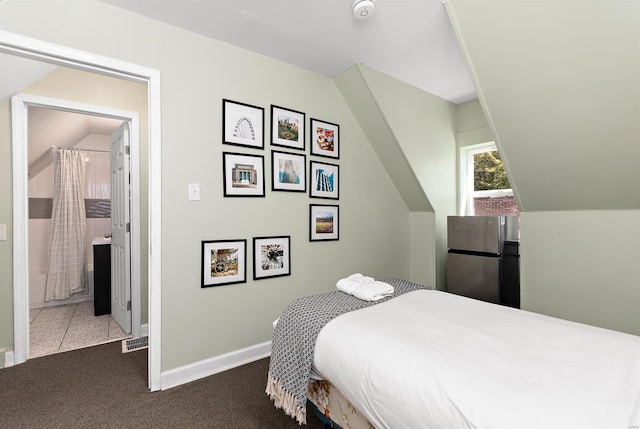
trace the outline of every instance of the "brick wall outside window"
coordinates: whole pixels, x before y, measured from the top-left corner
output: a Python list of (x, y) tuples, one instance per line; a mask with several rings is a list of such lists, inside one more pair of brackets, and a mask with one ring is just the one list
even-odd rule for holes
[(504, 197), (490, 197), (474, 198), (474, 215), (479, 216), (512, 215), (516, 216), (520, 213), (514, 196), (506, 196)]

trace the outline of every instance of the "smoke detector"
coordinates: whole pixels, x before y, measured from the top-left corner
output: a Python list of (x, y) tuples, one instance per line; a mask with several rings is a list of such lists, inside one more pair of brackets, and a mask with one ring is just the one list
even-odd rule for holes
[(375, 4), (374, 0), (355, 0), (352, 5), (354, 17), (358, 20), (363, 20), (371, 18), (375, 12)]

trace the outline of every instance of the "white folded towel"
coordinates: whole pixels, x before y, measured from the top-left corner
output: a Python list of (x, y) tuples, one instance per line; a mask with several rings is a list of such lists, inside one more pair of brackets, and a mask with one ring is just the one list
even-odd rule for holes
[(374, 301), (382, 299), (393, 294), (394, 290), (393, 286), (366, 276), (356, 273), (357, 274), (339, 280), (336, 284), (337, 288), (343, 292), (350, 294), (357, 298), (368, 301)]
[(348, 294), (354, 295), (353, 294), (354, 290), (359, 286), (361, 286), (361, 284), (355, 281), (348, 278), (342, 278), (336, 283), (337, 289)]
[(347, 277), (349, 279), (363, 284), (366, 283), (370, 283), (375, 281), (374, 277), (364, 276), (358, 272)]

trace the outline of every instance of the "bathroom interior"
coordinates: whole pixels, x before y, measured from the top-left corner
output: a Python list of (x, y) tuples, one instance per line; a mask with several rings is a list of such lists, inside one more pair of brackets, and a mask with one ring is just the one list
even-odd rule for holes
[[(29, 112), (29, 175), (28, 182), (29, 204), (28, 242), (29, 254), (29, 279), (30, 337), (29, 358), (33, 358), (89, 346), (130, 338), (109, 314), (98, 310), (94, 302), (96, 279), (94, 265), (94, 252), (96, 247), (109, 245), (111, 228), (110, 209), (110, 135), (122, 122), (117, 120), (50, 109), (30, 107)], [(84, 251), (84, 291), (75, 293), (65, 299), (46, 299), (47, 279), (50, 268), (49, 254), (52, 225), (52, 203), (54, 195), (54, 155), (58, 148), (82, 149), (84, 153), (84, 200), (86, 216), (85, 224), (86, 228)]]

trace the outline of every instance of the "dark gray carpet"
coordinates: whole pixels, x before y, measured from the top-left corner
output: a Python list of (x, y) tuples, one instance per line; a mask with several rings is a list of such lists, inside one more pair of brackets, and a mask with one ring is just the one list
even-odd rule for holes
[[(121, 342), (108, 344), (34, 359), (24, 364), (0, 370), (0, 427), (5, 428), (221, 428), (300, 428), (298, 424), (280, 410), (276, 410), (264, 391), (267, 377), (268, 358), (162, 392), (149, 392), (147, 388), (147, 350), (121, 354)], [(321, 428), (320, 420), (309, 410), (307, 427), (313, 429)]]

